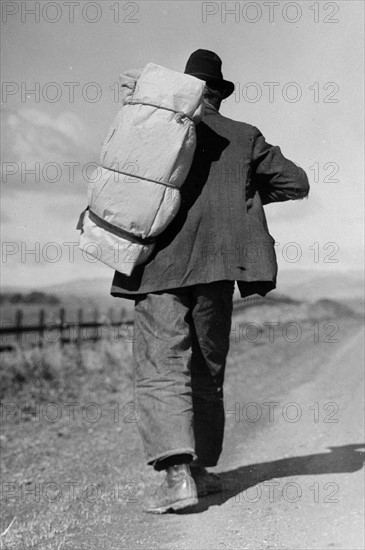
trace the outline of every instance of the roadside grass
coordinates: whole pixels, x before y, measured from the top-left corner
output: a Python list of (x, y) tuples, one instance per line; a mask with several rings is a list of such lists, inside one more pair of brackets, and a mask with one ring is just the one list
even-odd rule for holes
[(86, 525), (91, 526), (96, 519), (108, 523), (109, 500), (120, 506), (134, 500), (136, 494), (140, 489), (128, 465), (122, 466), (120, 449), (130, 454), (130, 465), (137, 441), (136, 414), (133, 398), (132, 365), (132, 342), (103, 339), (96, 343), (84, 343), (80, 348), (72, 344), (62, 346), (55, 344), (37, 348), (17, 347), (15, 351), (2, 353), (1, 379), (2, 393), (1, 416), (3, 426), (1, 435), (2, 475), (0, 546), (1, 550), (52, 549), (64, 549), (68, 533), (77, 532)]
[(87, 385), (90, 376), (96, 377), (98, 382), (112, 392), (118, 388), (121, 382), (120, 375), (121, 364), (125, 369), (125, 375), (130, 382), (132, 376), (131, 359), (132, 354), (131, 343), (122, 340), (116, 341), (105, 338), (96, 343), (84, 343), (79, 347), (74, 344), (67, 344), (62, 346), (58, 343), (45, 345), (44, 347), (35, 347), (17, 346), (14, 350), (1, 353), (0, 386), (0, 400), (14, 396), (21, 401), (24, 396), (31, 402), (35, 401), (39, 402), (62, 399), (79, 395), (81, 382)]

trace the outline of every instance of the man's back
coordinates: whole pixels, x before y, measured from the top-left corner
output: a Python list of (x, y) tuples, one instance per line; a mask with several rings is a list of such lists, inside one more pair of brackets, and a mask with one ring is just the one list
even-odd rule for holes
[(131, 278), (115, 273), (112, 290), (113, 295), (124, 295), (157, 291), (223, 280), (238, 281), (242, 295), (257, 293), (264, 294), (275, 287), (277, 267), (274, 250), (274, 240), (269, 234), (262, 203), (295, 198), (308, 192), (308, 182), (304, 172), (282, 156), (280, 149), (267, 144), (256, 127), (221, 116), (214, 107), (208, 105), (204, 120), (196, 127), (197, 137), (197, 146), (192, 166), (187, 179), (181, 189), (182, 203), (178, 214), (169, 227), (158, 237), (155, 251), (146, 265), (135, 268)]

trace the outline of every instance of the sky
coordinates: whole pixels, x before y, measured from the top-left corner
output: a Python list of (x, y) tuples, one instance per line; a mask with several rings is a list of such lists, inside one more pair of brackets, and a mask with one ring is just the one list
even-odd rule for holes
[(189, 55), (198, 48), (213, 50), (223, 59), (223, 76), (235, 83), (235, 93), (222, 104), (221, 114), (257, 126), (269, 142), (280, 146), (284, 155), (306, 169), (311, 186), (310, 198), (301, 201), (280, 203), (265, 206), (270, 232), (276, 241), (279, 269), (303, 269), (357, 271), (362, 269), (364, 193), (363, 154), (363, 64), (363, 2), (355, 0), (282, 2), (278, 1), (235, 2), (165, 1), (100, 2), (74, 1), (11, 1), (2, 1), (1, 107), (2, 125), (1, 237), (2, 245), (2, 285), (39, 287), (81, 278), (112, 277), (111, 269), (82, 254), (77, 245), (79, 234), (75, 228), (79, 214), (87, 204), (87, 187), (106, 132), (119, 109), (117, 83), (121, 70), (153, 62), (182, 72)]

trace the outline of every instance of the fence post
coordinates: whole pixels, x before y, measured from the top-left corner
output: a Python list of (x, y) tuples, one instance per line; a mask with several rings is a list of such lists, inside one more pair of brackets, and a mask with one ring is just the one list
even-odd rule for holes
[(39, 314), (39, 332), (38, 330), (39, 338), (39, 346), (42, 347), (43, 345), (44, 338), (45, 320), (45, 311), (44, 309), (40, 309)]
[(99, 338), (98, 323), (99, 317), (99, 313), (97, 308), (95, 306), (93, 314), (93, 320), (95, 324), (94, 335), (93, 333), (93, 338), (96, 342)]
[(23, 337), (22, 339), (23, 334), (21, 330), (22, 329), (23, 321), (23, 312), (22, 310), (18, 310), (16, 311), (15, 320), (15, 325), (17, 329), (16, 338), (18, 344), (21, 343), (22, 343)]
[(60, 322), (59, 334), (60, 336), (60, 345), (62, 346), (64, 342), (64, 335), (65, 317), (65, 310), (64, 308), (60, 308), (59, 316)]
[(83, 315), (83, 311), (81, 307), (78, 311), (78, 322), (77, 326), (78, 330), (77, 331), (77, 345), (80, 349), (81, 348), (82, 340), (82, 333)]
[(77, 358), (78, 366), (80, 369), (84, 369), (83, 359), (82, 352), (82, 340), (83, 332), (82, 334), (83, 326), (83, 310), (81, 307), (78, 311), (77, 330), (76, 344), (77, 354)]
[(111, 307), (109, 310), (108, 315), (109, 326), (107, 332), (108, 339), (113, 339), (114, 329), (115, 329), (114, 322), (115, 321), (114, 314), (114, 308)]

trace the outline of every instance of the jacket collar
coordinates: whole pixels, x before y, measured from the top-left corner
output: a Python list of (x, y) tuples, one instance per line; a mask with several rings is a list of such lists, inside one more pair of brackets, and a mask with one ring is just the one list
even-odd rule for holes
[(205, 105), (205, 114), (207, 115), (218, 114), (218, 115), (220, 114), (218, 110), (212, 105), (206, 102)]

